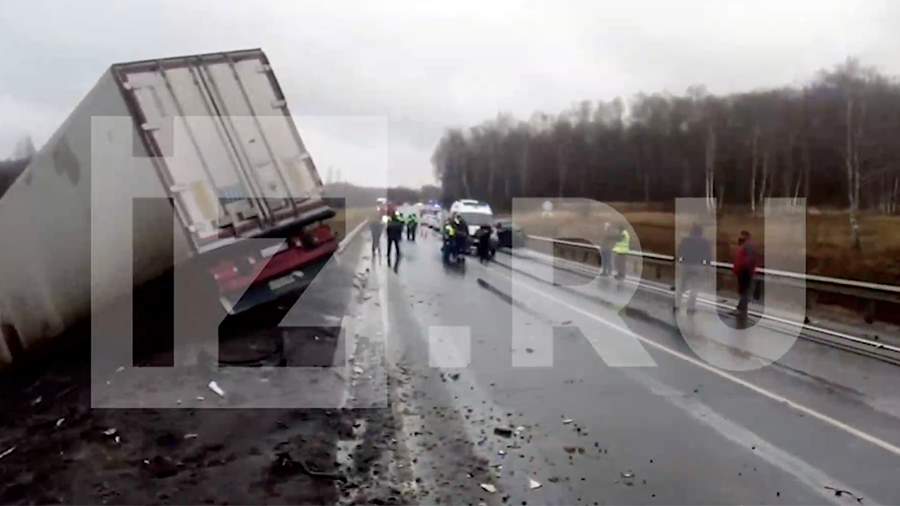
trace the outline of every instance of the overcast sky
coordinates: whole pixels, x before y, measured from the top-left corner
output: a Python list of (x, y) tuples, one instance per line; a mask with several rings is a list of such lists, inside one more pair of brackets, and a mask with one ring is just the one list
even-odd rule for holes
[(330, 166), (354, 183), (372, 183), (372, 165), (387, 166), (391, 184), (417, 185), (433, 182), (430, 154), (445, 128), (475, 124), (504, 111), (526, 120), (535, 109), (553, 113), (581, 99), (597, 100), (665, 90), (681, 94), (690, 84), (702, 84), (715, 93), (803, 83), (820, 70), (854, 55), (890, 74), (900, 74), (900, 1), (727, 1), (514, 2), (339, 2), (109, 1), (1, 0), (0, 19), (0, 158), (7, 156), (16, 140), (27, 132), (41, 145), (112, 62), (254, 47), (266, 50), (323, 178)]

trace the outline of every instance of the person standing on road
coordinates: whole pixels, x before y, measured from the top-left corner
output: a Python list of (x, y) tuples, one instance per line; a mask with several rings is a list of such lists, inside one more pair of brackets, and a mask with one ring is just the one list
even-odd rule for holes
[(465, 219), (457, 212), (453, 217), (453, 223), (455, 230), (457, 245), (457, 254), (467, 255), (469, 251), (469, 228)]
[(390, 265), (391, 258), (392, 244), (396, 253), (396, 258), (395, 265), (399, 262), (401, 254), (399, 247), (399, 243), (402, 238), (403, 228), (403, 222), (396, 212), (391, 215), (386, 228), (387, 240), (387, 255), (388, 265)]
[(735, 311), (737, 316), (743, 318), (747, 316), (749, 300), (753, 290), (754, 275), (757, 261), (755, 249), (751, 241), (751, 235), (747, 230), (742, 230), (739, 235), (738, 240), (738, 247), (735, 254), (733, 262), (733, 272), (737, 278), (739, 300)]
[(490, 253), (491, 229), (490, 225), (482, 225), (476, 232), (475, 236), (478, 254), (480, 263), (484, 264), (490, 261)]
[(683, 239), (679, 245), (677, 253), (677, 261), (682, 264), (680, 271), (680, 279), (676, 281), (676, 292), (673, 309), (677, 311), (681, 303), (685, 291), (689, 291), (689, 296), (687, 304), (687, 313), (693, 313), (695, 309), (697, 294), (705, 267), (711, 263), (712, 252), (710, 242), (703, 235), (703, 227), (699, 224), (694, 224), (688, 236)]
[(379, 256), (381, 256), (380, 240), (384, 225), (381, 220), (381, 216), (376, 216), (375, 219), (369, 220), (369, 226), (372, 243), (372, 257), (375, 258), (376, 250)]
[(605, 222), (604, 225), (601, 240), (601, 276), (607, 277), (613, 274), (613, 248), (615, 244), (619, 239), (619, 235), (609, 222)]
[(415, 243), (418, 222), (417, 218), (414, 212), (408, 214), (406, 223), (407, 239)]
[(626, 270), (626, 262), (627, 256), (630, 250), (630, 235), (624, 224), (618, 227), (617, 241), (613, 246), (612, 250), (615, 256), (616, 271), (615, 278), (620, 281), (625, 280)]

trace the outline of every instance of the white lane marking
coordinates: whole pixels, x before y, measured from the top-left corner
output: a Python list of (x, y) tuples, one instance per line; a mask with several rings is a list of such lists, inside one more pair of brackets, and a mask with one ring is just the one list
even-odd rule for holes
[[(652, 340), (634, 332), (627, 328), (608, 321), (592, 313), (577, 307), (568, 302), (530, 286), (520, 280), (515, 280), (510, 277), (512, 282), (518, 282), (520, 286), (592, 319), (610, 328), (629, 335), (639, 340), (645, 344), (744, 387), (777, 402), (782, 403), (793, 409), (885, 450), (900, 457), (900, 447), (841, 421), (754, 384)], [(486, 269), (484, 270), (500, 277), (494, 270)]]
[(652, 392), (686, 413), (697, 421), (708, 426), (725, 438), (744, 448), (752, 448), (755, 455), (784, 472), (794, 477), (828, 501), (835, 504), (843, 504), (833, 493), (823, 487), (827, 485), (844, 490), (853, 490), (849, 486), (834, 478), (818, 468), (778, 447), (747, 428), (724, 417), (696, 399), (684, 396), (681, 392), (652, 378), (645, 374), (634, 370), (624, 370), (625, 374), (637, 382), (642, 384)]
[(337, 253), (341, 253), (346, 246), (363, 227), (365, 225), (368, 223), (368, 220), (364, 220), (360, 223), (343, 239), (340, 242), (337, 249)]

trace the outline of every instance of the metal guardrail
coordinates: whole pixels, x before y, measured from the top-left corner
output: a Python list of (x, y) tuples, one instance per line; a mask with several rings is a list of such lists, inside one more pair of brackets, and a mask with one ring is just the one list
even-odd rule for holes
[[(874, 283), (815, 275), (763, 268), (757, 268), (756, 271), (761, 274), (830, 284), (891, 293), (900, 294), (900, 286)], [(591, 244), (555, 239), (540, 236), (526, 235), (530, 239), (549, 242), (599, 251), (599, 247)], [(674, 263), (676, 257), (648, 252), (630, 251), (628, 255), (665, 261)], [(733, 263), (715, 261), (710, 264), (718, 268), (733, 269)]]
[[(893, 303), (900, 303), (900, 286), (837, 278), (765, 268), (757, 268), (755, 272), (767, 277), (807, 282), (809, 287), (817, 291), (857, 297), (868, 302), (865, 312), (865, 320), (869, 323), (873, 322), (875, 310), (874, 301), (885, 301)], [(599, 253), (599, 246), (593, 244), (570, 241), (526, 234), (527, 239), (595, 251)], [(661, 263), (674, 265), (676, 260), (674, 256), (648, 252), (630, 251), (629, 255)], [(716, 268), (731, 270), (734, 264), (717, 261), (710, 264)]]
[[(900, 366), (900, 347), (875, 340), (865, 338), (818, 324), (814, 324), (808, 320), (801, 322), (783, 318), (750, 309), (750, 315), (777, 324), (782, 324), (792, 327), (798, 326), (813, 333), (802, 332), (800, 336), (805, 339), (835, 347), (852, 351)], [(884, 285), (811, 275), (808, 278), (816, 282), (836, 280), (838, 287), (843, 286), (843, 281), (858, 289), (858, 284), (879, 286), (886, 288), (886, 292), (894, 293), (899, 287), (892, 285)], [(600, 251), (596, 245), (536, 236), (525, 235), (525, 238), (585, 249)], [(660, 262), (674, 263), (674, 257), (655, 253), (631, 251), (632, 256), (647, 258)], [(674, 288), (666, 289), (654, 283), (645, 284), (643, 280), (628, 280), (631, 282), (660, 293), (671, 295)], [(698, 297), (698, 302), (722, 309), (732, 307), (715, 298)], [(555, 259), (570, 264), (577, 269), (594, 269), (589, 266), (565, 259)], [(714, 265), (719, 268), (731, 268), (731, 263), (715, 262)], [(790, 279), (803, 278), (804, 275), (797, 273), (786, 273)], [(785, 272), (771, 269), (767, 272), (771, 276), (778, 276)], [(758, 269), (765, 273), (765, 269)]]

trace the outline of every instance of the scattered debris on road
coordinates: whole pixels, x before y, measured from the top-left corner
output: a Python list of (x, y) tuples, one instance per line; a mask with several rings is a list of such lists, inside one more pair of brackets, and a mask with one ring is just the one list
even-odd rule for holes
[(208, 385), (209, 389), (221, 397), (225, 398), (225, 391), (219, 386), (215, 380), (211, 380)]
[(497, 492), (496, 486), (492, 484), (486, 483), (482, 483), (481, 482), (480, 487), (487, 492), (492, 494)]
[(107, 436), (112, 436), (116, 434), (117, 433), (117, 429), (115, 428), (110, 428), (103, 431), (103, 434)]
[(513, 433), (513, 430), (509, 428), (501, 427), (495, 427), (494, 430), (494, 434), (503, 437), (507, 438), (512, 437)]
[(534, 490), (542, 487), (541, 483), (531, 478), (529, 478), (529, 489)]
[(346, 481), (346, 479), (342, 474), (319, 471), (311, 468), (303, 461), (294, 460), (288, 452), (279, 452), (276, 456), (271, 468), (273, 474), (283, 476), (294, 474), (300, 472), (312, 477), (338, 481)]
[(848, 490), (838, 488), (829, 486), (825, 486), (824, 488), (833, 492), (835, 496), (840, 497), (846, 494), (860, 503), (863, 501), (863, 497), (859, 496)]
[(179, 465), (169, 457), (161, 456), (157, 455), (148, 460), (144, 460), (148, 470), (155, 478), (167, 478), (173, 476), (179, 472)]
[(189, 440), (190, 439), (195, 439), (200, 436), (199, 435), (195, 433), (188, 433), (183, 436), (183, 439)]
[(635, 477), (635, 473), (632, 470), (622, 471), (621, 476), (623, 483), (627, 486), (633, 486)]
[(574, 420), (570, 418), (566, 418), (562, 420), (562, 422), (565, 426), (574, 422)]
[(13, 453), (16, 450), (17, 446), (13, 446), (1, 453), (0, 454), (0, 459), (2, 459)]

